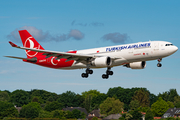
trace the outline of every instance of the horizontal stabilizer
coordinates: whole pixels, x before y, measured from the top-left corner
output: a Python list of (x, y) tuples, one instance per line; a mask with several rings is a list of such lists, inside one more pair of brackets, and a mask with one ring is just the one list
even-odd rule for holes
[(36, 62), (38, 60), (35, 58), (30, 59), (28, 58), (24, 58), (12, 56), (3, 56), (6, 57), (11, 58), (20, 59), (27, 60), (32, 62)]

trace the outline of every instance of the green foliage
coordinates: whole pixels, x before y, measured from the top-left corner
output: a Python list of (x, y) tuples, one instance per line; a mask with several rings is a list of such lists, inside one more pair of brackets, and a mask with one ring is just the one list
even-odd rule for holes
[(83, 92), (82, 91), (82, 95), (85, 99), (88, 95), (91, 95), (93, 97), (100, 95), (100, 92), (96, 90), (91, 90)]
[(138, 111), (145, 112), (149, 109), (151, 108), (149, 107), (140, 107), (139, 106)]
[(42, 98), (40, 97), (42, 96), (33, 96), (31, 102), (36, 102), (42, 104), (43, 102)]
[(176, 90), (177, 89), (169, 89), (171, 90), (161, 93), (163, 94), (159, 93), (158, 97), (160, 97), (167, 102), (167, 101), (174, 102), (174, 98), (179, 96)]
[[(43, 103), (46, 103), (47, 100), (48, 102), (51, 96), (54, 102), (55, 101), (60, 97), (55, 93), (51, 93), (47, 91), (43, 90), (39, 90), (35, 89), (33, 91), (32, 89), (29, 93), (32, 99), (34, 96), (38, 96), (41, 97)], [(50, 102), (51, 102), (51, 101), (50, 100)]]
[(40, 104), (36, 102), (32, 102), (28, 104), (23, 106), (20, 112), (19, 116), (23, 118), (35, 118), (39, 116), (39, 113), (41, 110)]
[(129, 105), (131, 110), (134, 110), (140, 107), (139, 102), (138, 100), (133, 100), (129, 103), (131, 104)]
[(111, 97), (116, 96), (120, 101), (124, 103), (124, 107), (126, 107), (123, 109), (128, 110), (129, 109), (129, 105), (131, 101), (133, 96), (134, 96), (135, 91), (139, 90), (141, 88), (136, 88), (128, 89), (130, 88), (125, 89), (121, 87), (113, 87), (115, 88), (110, 88), (107, 93), (108, 97)]
[(60, 118), (60, 119), (64, 118), (65, 114), (65, 112), (61, 110), (56, 110), (52, 112), (53, 116), (53, 118)]
[(75, 108), (72, 112), (75, 119), (76, 118), (77, 119), (81, 117), (81, 111), (80, 111), (76, 109)]
[(150, 103), (149, 100), (149, 95), (148, 91), (142, 88), (138, 90), (137, 90), (134, 95), (133, 98), (133, 100), (137, 100), (139, 102), (140, 106), (144, 107), (148, 107)]
[(151, 110), (152, 109), (148, 109), (145, 116), (145, 120), (153, 120), (154, 118), (153, 114)]
[(82, 105), (82, 100), (80, 99), (81, 100), (77, 99), (80, 97), (73, 92), (69, 91), (65, 92), (67, 93), (62, 93), (59, 98), (58, 101), (60, 103), (62, 103), (63, 107), (68, 107), (66, 106), (71, 107), (78, 107), (81, 103)]
[(92, 119), (93, 120), (98, 120), (98, 118), (94, 116)]
[(132, 119), (137, 120), (142, 120), (142, 115), (136, 108), (134, 111), (130, 111), (131, 116), (132, 114)]
[(50, 112), (42, 110), (40, 110), (38, 118), (53, 118), (53, 114)]
[(125, 120), (128, 120), (133, 118), (133, 117), (130, 113), (126, 113), (125, 116)]
[(22, 90), (16, 90), (12, 92), (10, 97), (12, 97), (10, 99), (11, 103), (15, 103), (13, 104), (19, 107), (23, 106), (24, 105), (28, 104), (29, 100), (29, 95), (26, 91)]
[(92, 96), (90, 95), (88, 95), (85, 99), (84, 104), (85, 102), (84, 106), (88, 113), (89, 112), (92, 110), (91, 105)]
[(9, 99), (9, 94), (8, 93), (4, 91), (0, 91), (0, 101), (9, 101), (10, 97)]
[(56, 110), (62, 110), (63, 107), (62, 104), (56, 101), (54, 101), (50, 103), (45, 106), (45, 110), (50, 112)]
[(174, 108), (174, 104), (172, 102), (168, 101), (167, 103), (169, 108)]
[(75, 117), (74, 116), (72, 112), (70, 111), (66, 111), (65, 116), (67, 119), (71, 119)]
[(92, 110), (97, 109), (98, 109), (100, 104), (106, 99), (107, 99), (107, 95), (103, 93), (101, 93), (97, 96), (94, 96), (91, 101), (91, 104)]
[(159, 117), (161, 117), (169, 108), (169, 106), (166, 101), (164, 101), (160, 96), (156, 102), (152, 104), (151, 108), (154, 116)]
[(175, 96), (174, 99), (174, 105), (176, 108), (180, 108), (180, 96)]
[(124, 117), (120, 117), (119, 120), (125, 120), (125, 118)]
[(18, 116), (18, 112), (12, 103), (11, 103), (0, 101), (0, 119), (1, 119), (5, 117), (17, 117)]
[(150, 102), (150, 106), (155, 102), (157, 101), (158, 97), (155, 95), (151, 93), (150, 92), (149, 98)]
[(115, 100), (115, 98), (110, 98), (108, 97), (100, 106), (100, 110), (102, 114), (107, 114), (108, 115), (112, 114), (121, 113), (123, 109), (124, 103), (120, 102), (119, 99)]

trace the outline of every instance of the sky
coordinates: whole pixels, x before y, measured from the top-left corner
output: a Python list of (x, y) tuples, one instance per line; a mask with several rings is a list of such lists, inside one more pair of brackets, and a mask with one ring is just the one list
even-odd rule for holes
[(128, 43), (132, 43), (158, 40), (171, 42), (179, 48), (180, 48), (180, 0), (175, 0), (171, 1), (167, 0), (100, 0), (93, 0), (89, 1), (85, 0), (66, 0), (62, 1), (58, 0), (31, 0), (27, 1), (21, 0), (12, 1), (8, 0), (1, 0), (0, 3), (0, 90), (6, 90), (13, 91), (19, 89), (29, 91), (33, 89), (41, 89), (59, 94), (67, 91), (71, 91), (80, 94), (85, 91), (94, 89), (106, 94), (109, 88), (118, 87), (128, 88), (139, 87), (147, 88), (152, 93), (156, 95), (169, 90), (170, 89), (176, 89), (180, 96), (180, 54), (179, 50), (175, 53), (167, 58), (163, 58), (161, 68), (157, 68), (157, 60), (151, 61), (147, 61), (146, 69), (134, 70), (120, 66), (112, 68), (114, 75), (109, 78), (104, 80), (101, 76), (105, 73), (106, 69), (95, 69), (93, 75), (91, 75), (87, 78), (82, 78), (81, 75), (86, 69), (70, 70), (60, 70), (43, 67), (23, 62), (24, 61), (3, 57), (6, 56), (11, 56), (26, 57), (24, 50), (13, 48), (9, 45), (8, 41), (12, 41), (18, 45), (22, 46), (22, 44), (17, 30), (27, 29), (34, 37), (45, 49), (64, 52), (70, 50), (78, 50), (116, 45)]

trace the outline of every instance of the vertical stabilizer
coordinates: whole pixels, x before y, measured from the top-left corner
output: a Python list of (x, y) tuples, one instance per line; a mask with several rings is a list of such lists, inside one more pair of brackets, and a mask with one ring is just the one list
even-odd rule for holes
[[(44, 50), (44, 49), (32, 36), (27, 30), (23, 30), (19, 31), (20, 36), (24, 47), (31, 48), (39, 49)], [(27, 58), (31, 58), (39, 56), (42, 56), (43, 53), (35, 52), (36, 51), (25, 50), (27, 57)]]

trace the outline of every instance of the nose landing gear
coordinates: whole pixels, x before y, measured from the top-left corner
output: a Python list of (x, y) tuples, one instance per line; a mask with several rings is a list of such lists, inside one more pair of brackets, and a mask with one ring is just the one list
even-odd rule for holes
[(157, 67), (161, 67), (163, 65), (160, 63), (162, 60), (162, 58), (159, 58), (158, 61)]

